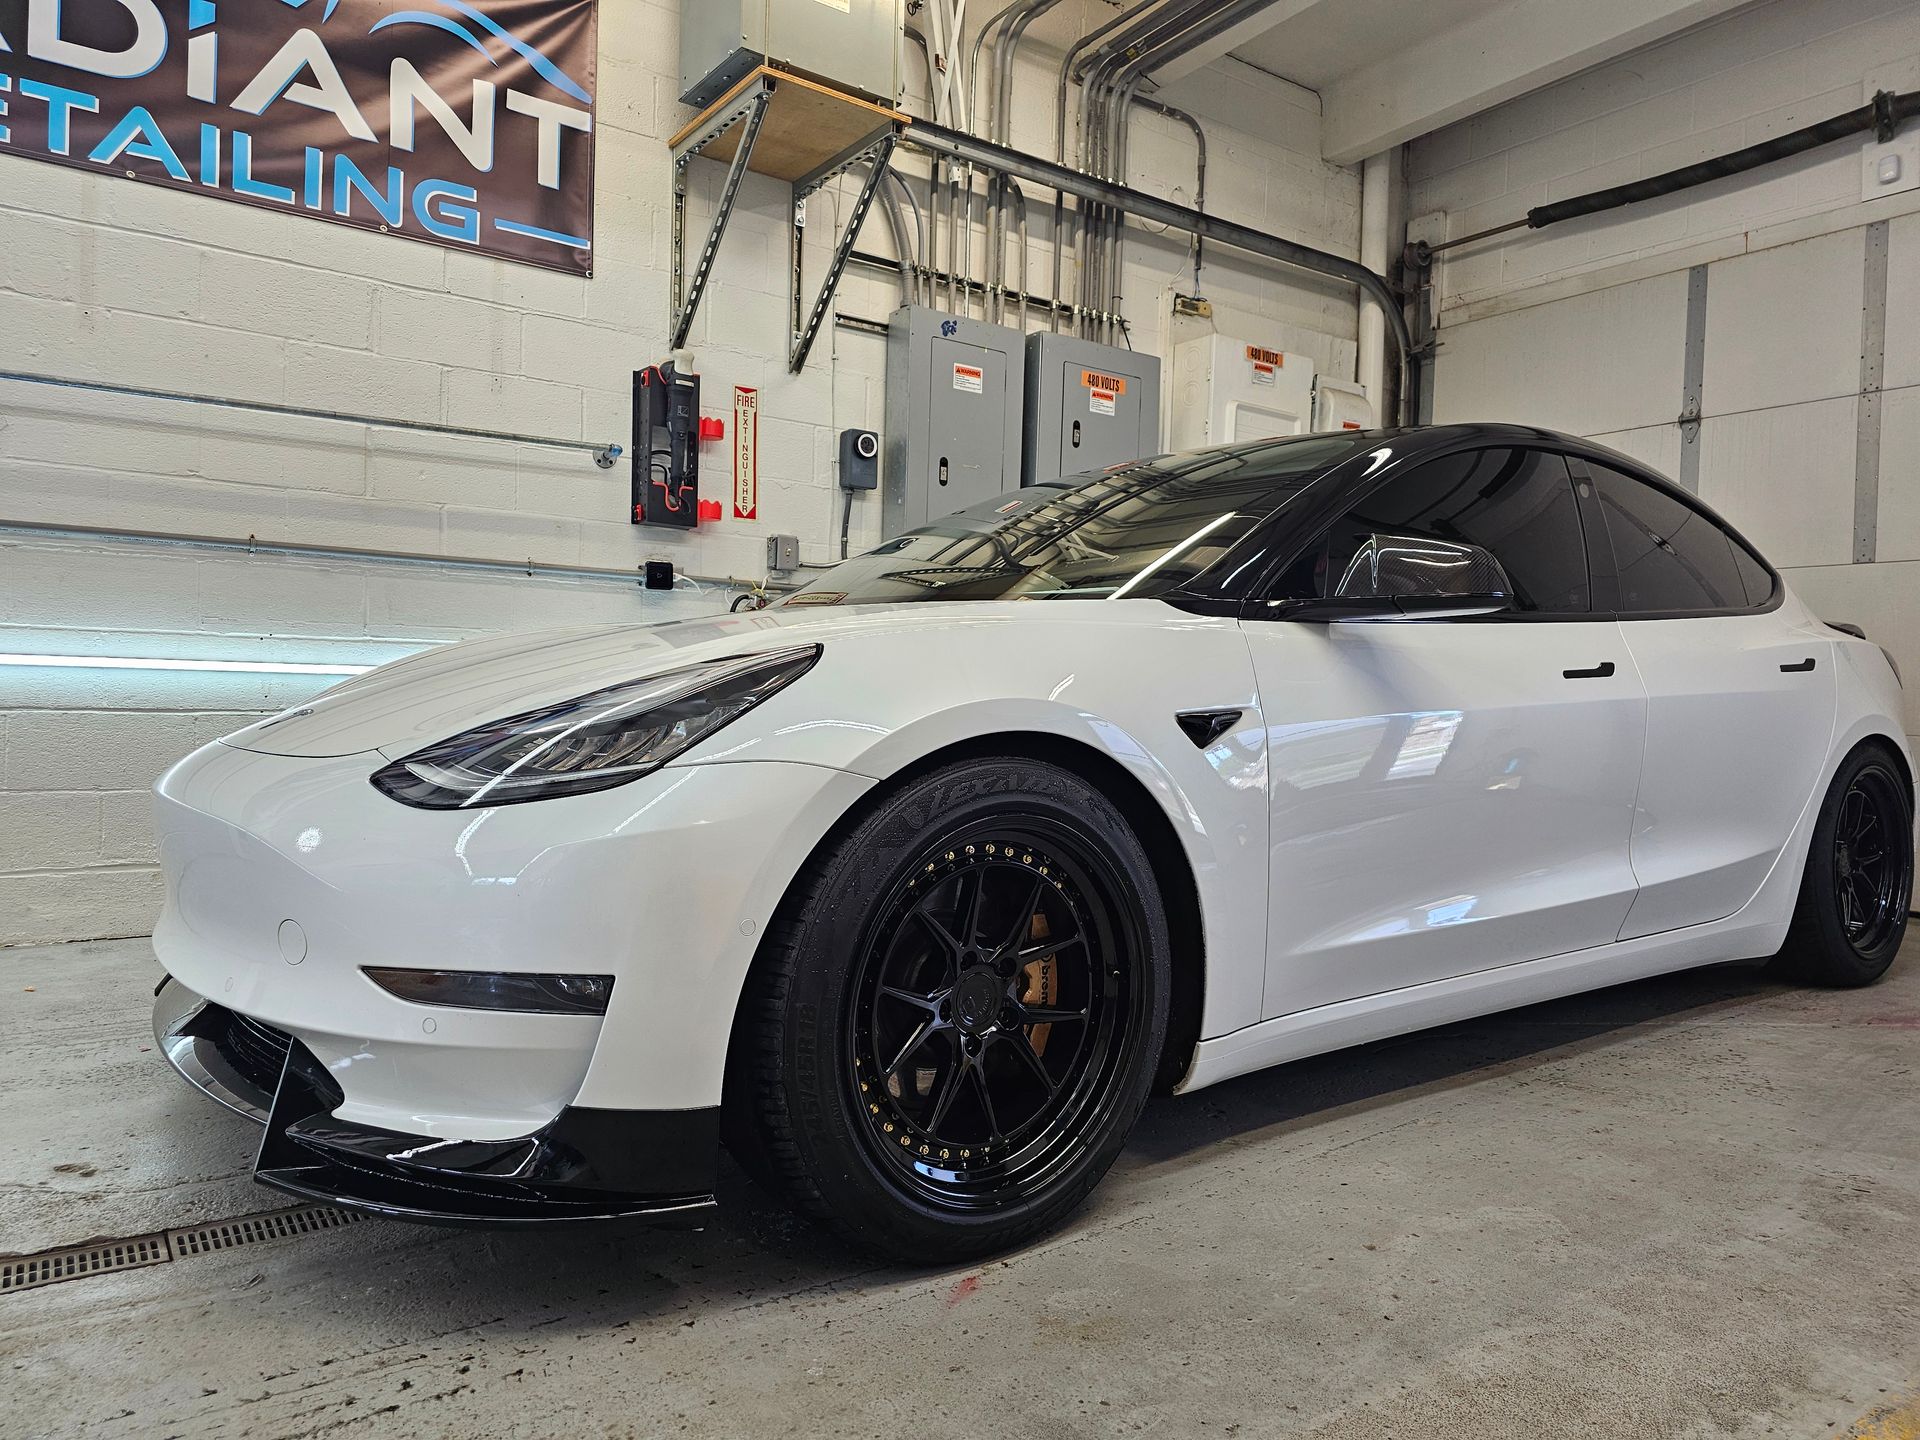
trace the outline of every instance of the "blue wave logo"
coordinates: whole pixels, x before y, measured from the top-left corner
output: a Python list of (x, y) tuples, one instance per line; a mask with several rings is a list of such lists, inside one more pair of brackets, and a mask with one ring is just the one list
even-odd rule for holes
[[(432, 0), (467, 20), (480, 31), (524, 59), (535, 72), (557, 89), (590, 106), (593, 102), (591, 95), (536, 48), (513, 34), (465, 0)], [(499, 63), (480, 34), (458, 19), (421, 10), (394, 13), (380, 20), (369, 29), (371, 34), (393, 26), (412, 24), (430, 27), (455, 37), (495, 65)], [(339, 0), (328, 0), (323, 20), (330, 17)], [(282, 0), (296, 7), (306, 4), (309, 0)]]

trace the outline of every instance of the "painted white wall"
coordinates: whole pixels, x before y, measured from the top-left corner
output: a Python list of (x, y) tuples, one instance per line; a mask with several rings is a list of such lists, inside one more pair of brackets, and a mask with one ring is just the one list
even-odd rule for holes
[[(0, 154), (0, 323), (8, 369), (566, 438), (628, 441), (628, 374), (666, 353), (671, 171), (666, 141), (688, 115), (677, 103), (678, 3), (620, 0), (602, 5), (595, 274), (590, 281)], [(664, 557), (690, 575), (761, 577), (767, 534), (797, 533), (810, 563), (836, 556), (841, 499), (831, 471), (840, 428), (882, 426), (883, 341), (828, 328), (803, 375), (786, 375), (787, 189), (750, 176), (693, 338), (709, 410), (729, 420), (732, 384), (761, 388), (762, 519), (709, 525), (690, 537), (626, 524), (626, 470), (598, 471), (585, 455), (0, 383), (0, 521), (101, 526), (619, 569)], [(726, 596), (376, 563), (327, 563), (181, 548), (27, 540), (0, 529), (0, 651), (374, 661), (434, 642), (505, 629), (581, 622), (652, 621), (719, 608)], [(146, 932), (158, 903), (144, 789), (175, 756), (255, 715), (294, 702), (326, 683), (224, 676), (0, 670), (0, 945)], [(1170, 97), (1202, 113), (1213, 145), (1209, 209), (1346, 256), (1358, 253), (1359, 173), (1320, 161), (1318, 99), (1236, 61), (1220, 61)], [(1261, 334), (1351, 377), (1356, 323), (1353, 292), (1213, 249), (1205, 276), (1223, 330)], [(1125, 306), (1137, 348), (1160, 350), (1168, 286), (1191, 281), (1184, 236), (1130, 236)], [(1191, 200), (1192, 142), (1178, 126), (1141, 115), (1131, 159), (1135, 185)], [(1051, 153), (1055, 51), (1037, 45), (1018, 76), (1015, 144)], [(899, 295), (891, 277), (854, 269), (840, 291), (840, 312), (884, 320)], [(1054, 46), (1111, 15), (1102, 0), (1070, 0), (1034, 36)], [(1046, 205), (1035, 198), (1031, 244), (1036, 287), (1050, 272)], [(695, 163), (692, 225), (705, 224), (722, 171)], [(856, 550), (877, 540), (877, 505), (862, 498), (853, 513)], [(707, 449), (710, 496), (727, 491), (725, 445)], [(821, 276), (830, 226), (809, 229), (808, 275)], [(861, 248), (891, 254), (891, 236), (876, 210)], [(814, 201), (814, 215), (845, 213), (844, 195)], [(924, 114), (923, 81), (912, 75), (909, 107)]]
[[(1908, 732), (1920, 731), (1920, 191), (1862, 201), (1862, 142), (1848, 142), (1656, 202), (1486, 242), (1445, 257), (1437, 270), (1441, 346), (1436, 363), (1435, 419), (1525, 421), (1594, 437), (1678, 476), (1689, 268), (1707, 265), (1708, 291), (1699, 491), (1758, 544), (1821, 615), (1862, 624), (1898, 656), (1909, 679)], [(1462, 235), (1520, 216), (1531, 206), (1618, 184), (1747, 145), (1863, 104), (1867, 88), (1920, 89), (1920, 13), (1910, 0), (1770, 0), (1427, 137), (1410, 147), (1410, 215), (1444, 214), (1443, 234)], [(1866, 226), (1887, 220), (1890, 244), (1876, 564), (1852, 564)]]

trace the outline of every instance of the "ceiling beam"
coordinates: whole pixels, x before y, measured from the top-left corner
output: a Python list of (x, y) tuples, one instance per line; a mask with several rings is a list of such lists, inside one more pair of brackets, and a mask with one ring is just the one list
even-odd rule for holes
[(1211, 63), (1250, 40), (1315, 11), (1336, 8), (1339, 0), (1275, 0), (1237, 25), (1230, 28), (1212, 40), (1152, 71), (1155, 80), (1162, 84), (1171, 84)]
[(1507, 0), (1416, 46), (1384, 52), (1323, 88), (1323, 158), (1338, 164), (1352, 164), (1740, 7), (1744, 0)]

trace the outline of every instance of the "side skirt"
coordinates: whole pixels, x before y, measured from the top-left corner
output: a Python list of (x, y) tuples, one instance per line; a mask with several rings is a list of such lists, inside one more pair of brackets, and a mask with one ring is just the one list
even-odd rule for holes
[(1183, 1094), (1251, 1071), (1387, 1038), (1689, 968), (1770, 956), (1784, 940), (1786, 921), (1721, 922), (1510, 965), (1315, 1008), (1271, 1019), (1198, 1044), (1188, 1073), (1174, 1092)]

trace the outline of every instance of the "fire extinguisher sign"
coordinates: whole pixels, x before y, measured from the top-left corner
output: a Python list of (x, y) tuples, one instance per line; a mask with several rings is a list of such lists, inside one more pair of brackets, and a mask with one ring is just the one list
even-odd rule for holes
[(734, 386), (735, 437), (733, 515), (735, 519), (757, 520), (758, 487), (757, 422), (759, 399), (757, 388)]

